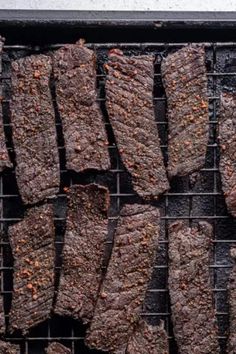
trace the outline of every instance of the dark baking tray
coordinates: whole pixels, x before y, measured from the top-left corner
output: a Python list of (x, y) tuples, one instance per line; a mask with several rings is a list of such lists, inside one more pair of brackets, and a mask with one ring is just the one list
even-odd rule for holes
[[(98, 60), (97, 71), (97, 89), (109, 140), (109, 148), (112, 164), (111, 170), (105, 174), (92, 171), (82, 174), (73, 173), (65, 170), (65, 155), (60, 118), (57, 113), (57, 127), (61, 164), (61, 190), (55, 202), (55, 222), (57, 233), (57, 272), (60, 270), (65, 223), (66, 202), (63, 188), (75, 183), (83, 183), (96, 182), (108, 186), (111, 194), (110, 216), (106, 258), (104, 262), (104, 270), (111, 250), (113, 235), (120, 208), (124, 203), (140, 201), (133, 191), (130, 177), (122, 165), (105, 107), (104, 73), (103, 64), (106, 60), (109, 49), (115, 47), (121, 48), (127, 55), (149, 53), (156, 54), (155, 73), (154, 100), (156, 119), (164, 155), (167, 162), (167, 145), (168, 123), (166, 116), (166, 101), (160, 74), (160, 64), (163, 57), (190, 42), (204, 42), (206, 46), (206, 65), (208, 74), (209, 102), (209, 122), (210, 136), (205, 167), (202, 168), (195, 184), (187, 177), (174, 179), (171, 183), (171, 189), (154, 204), (161, 209), (162, 218), (161, 225), (162, 232), (159, 252), (143, 310), (143, 315), (147, 321), (155, 325), (163, 318), (170, 338), (170, 353), (177, 353), (172, 331), (167, 283), (168, 267), (167, 249), (168, 245), (168, 223), (176, 219), (187, 219), (190, 225), (199, 220), (208, 220), (214, 227), (214, 253), (210, 267), (212, 272), (213, 288), (220, 331), (219, 336), (222, 350), (224, 354), (228, 327), (227, 280), (232, 265), (229, 256), (229, 249), (236, 241), (236, 227), (234, 219), (227, 213), (222, 192), (218, 167), (219, 155), (217, 136), (217, 124), (219, 105), (219, 95), (222, 90), (234, 90), (236, 85), (236, 42), (234, 42), (236, 22), (236, 13), (164, 13), (97, 12), (43, 11), (35, 12), (29, 11), (0, 11), (0, 33), (6, 37), (3, 59), (3, 70), (0, 78), (3, 86), (3, 98), (4, 126), (12, 161), (14, 161), (14, 151), (12, 146), (9, 101), (11, 93), (10, 74), (10, 65), (12, 60), (24, 56), (37, 53), (47, 53), (68, 42), (72, 43), (81, 37), (85, 38), (88, 46), (96, 51)], [(6, 334), (6, 339), (21, 344), (21, 353), (32, 354), (44, 353), (44, 349), (52, 340), (58, 340), (71, 348), (73, 354), (98, 353), (85, 347), (83, 340), (86, 328), (79, 323), (70, 319), (53, 316), (50, 320), (31, 330), (27, 337), (22, 337), (18, 332), (13, 335)], [(0, 178), (0, 225), (5, 235), (0, 247), (5, 260), (0, 265), (3, 276), (1, 291), (4, 296), (5, 309), (7, 314), (10, 308), (12, 284), (12, 259), (7, 236), (7, 227), (23, 217), (25, 210), (19, 197), (13, 170), (7, 170)], [(54, 84), (52, 80), (51, 87), (54, 93)]]

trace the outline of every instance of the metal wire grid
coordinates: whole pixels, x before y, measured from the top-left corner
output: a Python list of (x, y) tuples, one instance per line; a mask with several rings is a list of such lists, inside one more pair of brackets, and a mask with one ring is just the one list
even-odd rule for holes
[[(227, 213), (223, 198), (219, 179), (218, 162), (217, 127), (217, 115), (219, 103), (219, 94), (223, 86), (230, 89), (236, 77), (236, 71), (229, 65), (226, 73), (225, 66), (225, 61), (236, 58), (236, 43), (206, 43), (207, 59), (207, 65), (209, 84), (210, 118), (209, 122), (210, 136), (206, 165), (202, 170), (194, 186), (191, 183), (189, 177), (176, 179), (172, 182), (172, 187), (156, 205), (160, 207), (162, 212), (162, 234), (159, 253), (152, 280), (146, 298), (143, 314), (150, 323), (157, 324), (160, 318), (164, 320), (169, 334), (170, 340), (171, 354), (176, 352), (171, 329), (167, 283), (168, 261), (167, 257), (168, 237), (168, 224), (171, 220), (180, 219), (188, 219), (190, 224), (203, 219), (212, 223), (214, 230), (214, 260), (210, 266), (212, 270), (214, 283), (213, 289), (216, 305), (217, 316), (220, 327), (219, 339), (222, 345), (222, 352), (225, 352), (225, 345), (228, 318), (227, 295), (226, 290), (227, 280), (231, 265), (228, 255), (229, 248), (235, 241), (235, 222)], [(98, 86), (99, 98), (108, 132), (110, 128), (105, 111), (104, 78), (102, 63), (106, 60), (107, 50), (113, 47), (121, 47), (127, 54), (152, 53), (157, 54), (157, 60), (155, 78), (154, 101), (163, 152), (166, 156), (167, 144), (168, 123), (165, 116), (166, 102), (160, 76), (160, 62), (162, 57), (184, 45), (184, 43), (175, 43), (171, 44), (161, 43), (109, 43), (90, 45), (97, 51), (98, 61)], [(71, 347), (73, 353), (97, 353), (87, 349), (83, 343), (85, 328), (70, 319), (54, 318), (32, 330), (26, 338), (6, 335), (6, 339), (15, 342), (21, 343), (22, 353), (43, 353), (43, 349), (50, 341), (57, 340)], [(0, 216), (1, 228), (5, 230), (9, 224), (16, 222), (22, 218), (24, 209), (20, 203), (15, 181), (14, 172), (8, 171), (0, 177), (0, 202), (2, 207)], [(114, 229), (117, 218), (117, 213), (122, 203), (132, 201), (136, 198), (126, 184), (127, 176), (119, 159), (111, 134), (109, 150), (112, 157), (112, 182), (110, 188), (113, 209), (110, 218), (110, 223)], [(11, 151), (9, 108), (9, 64), (12, 59), (25, 55), (56, 49), (63, 44), (58, 44), (42, 48), (18, 45), (4, 46), (5, 52), (2, 75), (4, 124), (7, 137), (9, 137), (8, 147)], [(0, 254), (4, 253), (6, 259), (0, 264), (3, 275), (1, 282), (1, 292), (4, 296), (5, 306), (8, 312), (12, 282), (7, 279), (11, 278), (12, 268), (8, 241), (4, 239), (1, 243)], [(61, 224), (57, 243), (61, 248), (64, 241), (61, 237), (65, 215), (63, 209), (56, 214), (55, 222)], [(62, 182), (65, 186), (76, 182), (76, 178), (67, 173), (62, 164), (61, 176)], [(65, 196), (62, 189), (58, 197), (59, 203)], [(110, 250), (112, 238), (106, 241)], [(64, 147), (59, 145), (60, 152), (63, 156)], [(106, 177), (104, 183), (102, 175), (99, 181), (106, 184)], [(60, 130), (60, 120), (56, 125)], [(97, 176), (89, 176), (93, 181)]]

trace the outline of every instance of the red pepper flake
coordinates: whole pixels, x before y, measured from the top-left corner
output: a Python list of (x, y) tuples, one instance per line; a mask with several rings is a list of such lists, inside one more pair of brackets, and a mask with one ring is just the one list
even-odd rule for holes
[(35, 70), (34, 74), (34, 78), (40, 78), (41, 74), (39, 70)]

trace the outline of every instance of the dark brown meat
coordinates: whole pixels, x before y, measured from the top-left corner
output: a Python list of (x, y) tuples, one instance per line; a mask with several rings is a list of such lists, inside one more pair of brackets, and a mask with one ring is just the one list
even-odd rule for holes
[(134, 332), (129, 341), (127, 349), (125, 354), (168, 354), (169, 352), (168, 343), (168, 339), (167, 334), (164, 328), (163, 324), (160, 326), (155, 326), (148, 325), (144, 320), (140, 320)]
[(124, 165), (131, 174), (133, 183), (134, 190), (141, 196), (148, 199), (157, 197), (169, 188), (169, 184), (167, 178), (160, 145), (157, 127), (155, 120), (153, 102), (154, 57), (152, 55), (132, 56), (124, 56), (122, 52), (118, 50), (111, 50), (109, 56), (109, 60), (105, 65), (108, 75), (106, 82), (106, 90), (107, 108), (111, 124), (113, 128), (117, 143)]
[(163, 60), (161, 69), (162, 73), (163, 81), (167, 97), (169, 134), (168, 139), (168, 173), (170, 177), (178, 175), (181, 176), (189, 174), (200, 169), (204, 165), (209, 132), (208, 118), (207, 80), (205, 62), (205, 53), (204, 46), (191, 44), (167, 56), (167, 58)]
[(56, 92), (58, 108), (62, 121), (66, 152), (66, 163), (67, 169), (71, 169), (79, 172), (88, 169), (106, 170), (110, 168), (110, 164), (107, 145), (108, 145), (102, 114), (99, 105), (96, 101), (97, 100), (96, 87), (96, 57), (94, 51), (89, 49), (84, 46), (82, 40), (74, 44), (65, 46), (56, 51), (54, 55), (54, 73), (56, 81)]
[(10, 314), (9, 317), (10, 331), (12, 332), (17, 329), (22, 331), (24, 335), (30, 328), (35, 326), (50, 317), (52, 306), (54, 291), (54, 273), (55, 251), (54, 241), (55, 235), (53, 216), (53, 206), (48, 204), (30, 209), (24, 219), (20, 222), (14, 225), (9, 227), (9, 236), (13, 254), (14, 262), (13, 288), (14, 288)]
[[(2, 105), (0, 100), (0, 172), (1, 172), (7, 167), (12, 167), (12, 165), (10, 161), (6, 145), (4, 130), (3, 122), (3, 118)], [(5, 39), (4, 38), (0, 36), (0, 74), (2, 71), (2, 57), (1, 59), (3, 47)], [(3, 91), (2, 86), (1, 84), (0, 86), (0, 97), (2, 98)]]
[(88, 323), (93, 316), (94, 308), (97, 298), (102, 274), (101, 269), (105, 246), (105, 242), (107, 235), (108, 219), (107, 214), (109, 203), (109, 195), (108, 190), (104, 187), (93, 184), (84, 186), (80, 185), (72, 186), (68, 195), (67, 223), (65, 237), (63, 253), (63, 263), (57, 299), (55, 309), (56, 313), (63, 316), (70, 316), (76, 319), (82, 319), (83, 323)]
[(68, 348), (57, 342), (52, 342), (48, 347), (46, 350), (46, 353), (49, 354), (71, 354), (71, 350)]
[[(4, 305), (4, 301), (2, 293), (0, 296), (0, 334), (3, 334), (5, 331), (5, 318)], [(0, 256), (0, 264), (3, 265), (3, 256), (1, 251)], [(2, 280), (3, 274), (2, 270), (0, 273), (0, 279), (1, 285), (3, 282), (3, 278)], [(0, 239), (2, 242), (2, 234), (0, 231)], [(1, 208), (2, 208), (2, 204), (0, 207)], [(2, 210), (1, 211), (2, 213)]]
[(13, 90), (11, 104), (11, 118), (13, 133), (13, 140), (16, 156), (16, 174), (17, 182), (22, 199), (24, 203), (29, 204), (38, 202), (58, 192), (60, 180), (59, 167), (59, 160), (56, 136), (55, 119), (53, 106), (49, 86), (49, 81), (52, 69), (51, 60), (48, 56), (42, 55), (34, 55), (17, 60), (12, 63), (12, 88)]
[(8, 342), (0, 341), (0, 354), (20, 354), (20, 347), (18, 345), (12, 344)]
[[(0, 299), (0, 334), (3, 334), (5, 331), (5, 317), (4, 308), (3, 297), (1, 294)], [(2, 275), (0, 278), (0, 282), (1, 280)]]
[(215, 354), (220, 353), (217, 337), (217, 328), (210, 279), (210, 273), (209, 269), (212, 238), (212, 226), (205, 222), (200, 222), (198, 227), (189, 228), (182, 222), (174, 222), (169, 229), (169, 287), (174, 334), (180, 354), (188, 354), (192, 353), (201, 354)]
[(94, 315), (88, 334), (86, 341), (89, 347), (114, 353), (121, 353), (126, 348), (129, 337), (132, 335), (134, 327), (141, 309), (141, 305), (144, 299), (146, 290), (152, 271), (153, 263), (155, 258), (159, 234), (159, 210), (153, 206), (133, 204), (134, 205), (127, 205), (122, 209), (116, 232), (114, 245), (106, 276), (101, 288)]
[(235, 113), (236, 107), (236, 93), (221, 93), (221, 107), (219, 117), (219, 138), (221, 151), (220, 158), (220, 164), (219, 166), (221, 175), (222, 187), (225, 196), (225, 200), (229, 211), (233, 216), (236, 216), (236, 117)]
[(235, 262), (232, 269), (229, 280), (228, 288), (229, 308), (229, 332), (228, 345), (228, 349), (227, 353), (230, 354), (235, 354), (236, 352), (236, 248), (232, 248), (231, 251), (231, 256)]

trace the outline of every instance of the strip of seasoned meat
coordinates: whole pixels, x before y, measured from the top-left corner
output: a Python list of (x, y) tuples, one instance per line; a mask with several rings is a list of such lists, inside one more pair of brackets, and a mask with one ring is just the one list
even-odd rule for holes
[(144, 320), (140, 320), (134, 332), (129, 341), (127, 349), (126, 354), (169, 354), (168, 339), (167, 334), (164, 328), (163, 323), (159, 326), (154, 326), (148, 325)]
[(132, 176), (134, 190), (142, 197), (148, 199), (158, 197), (158, 195), (168, 190), (169, 186), (160, 145), (157, 127), (155, 120), (153, 102), (154, 57), (152, 55), (132, 56), (125, 56), (121, 51), (116, 49), (109, 52), (109, 59), (105, 66), (108, 73), (106, 84), (106, 96), (107, 108), (111, 124), (113, 128), (120, 154), (121, 154), (123, 163)]
[[(3, 295), (0, 295), (0, 334), (3, 334), (5, 331), (5, 319), (4, 302)], [(0, 257), (0, 264), (3, 265), (3, 256), (1, 252)], [(0, 281), (2, 282), (3, 273), (1, 270), (0, 275)], [(0, 239), (2, 242), (2, 234), (0, 231)]]
[(67, 222), (66, 229), (63, 253), (63, 262), (59, 288), (55, 309), (56, 313), (63, 316), (70, 316), (76, 319), (82, 319), (83, 323), (88, 323), (93, 316), (94, 308), (98, 295), (102, 274), (101, 268), (105, 247), (105, 242), (107, 234), (108, 220), (109, 193), (107, 188), (95, 184), (85, 185), (75, 185), (71, 187), (68, 196)]
[(210, 273), (209, 269), (212, 238), (212, 226), (205, 222), (200, 222), (197, 227), (188, 228), (183, 222), (178, 221), (171, 225), (169, 231), (169, 288), (171, 304), (172, 318), (175, 336), (180, 354), (198, 353), (205, 354), (220, 353), (217, 337), (217, 327), (210, 280)]
[[(4, 308), (3, 297), (1, 294), (0, 301), (0, 334), (3, 334), (5, 331), (5, 317)], [(1, 281), (1, 277), (0, 279)], [(2, 275), (1, 276), (2, 278)]]
[(167, 97), (169, 134), (168, 139), (168, 173), (170, 177), (188, 175), (204, 166), (209, 133), (208, 118), (207, 80), (205, 62), (205, 51), (204, 46), (200, 45), (191, 44), (169, 55), (162, 62), (161, 70), (162, 72), (163, 82)]
[(46, 353), (49, 354), (71, 354), (71, 350), (68, 348), (57, 342), (52, 342), (48, 347), (46, 350)]
[(52, 205), (47, 204), (42, 206), (30, 209), (25, 217), (21, 222), (9, 227), (9, 236), (14, 259), (13, 294), (12, 302), (9, 317), (9, 323), (10, 331), (19, 330), (26, 334), (30, 328), (35, 326), (50, 317), (54, 293), (54, 275), (55, 247), (54, 243), (55, 235), (53, 216), (53, 209)]
[(219, 117), (219, 139), (221, 152), (220, 157), (220, 162), (219, 166), (221, 175), (222, 187), (225, 196), (225, 200), (229, 211), (233, 216), (236, 216), (236, 116), (235, 112), (236, 108), (236, 93), (221, 93), (221, 107)]
[[(3, 122), (3, 118), (2, 105), (0, 101), (0, 172), (1, 172), (7, 167), (12, 167), (12, 162), (11, 164), (7, 149), (6, 144), (4, 130)], [(2, 52), (5, 39), (4, 38), (0, 36), (0, 74), (2, 71)], [(0, 96), (2, 97), (3, 92), (2, 87), (2, 83), (0, 86)]]
[(0, 354), (20, 354), (20, 347), (18, 345), (12, 344), (8, 342), (5, 342), (1, 340), (0, 343)]
[(53, 57), (57, 102), (58, 108), (62, 121), (66, 152), (66, 163), (67, 169), (71, 169), (80, 172), (89, 169), (106, 170), (110, 168), (110, 163), (107, 145), (108, 145), (105, 128), (101, 111), (99, 105), (96, 101), (97, 100), (96, 87), (96, 57), (94, 51), (87, 48), (83, 45), (83, 41), (79, 41), (75, 44), (67, 45), (56, 51)]
[(232, 269), (229, 280), (228, 288), (229, 306), (229, 317), (230, 323), (229, 328), (228, 349), (227, 353), (230, 354), (235, 354), (236, 352), (236, 248), (232, 248), (231, 251), (231, 256), (235, 262)]
[(86, 340), (89, 347), (114, 353), (121, 353), (126, 347), (130, 336), (132, 335), (135, 324), (137, 322), (147, 287), (151, 274), (156, 252), (159, 235), (159, 210), (153, 206), (133, 204), (124, 206), (121, 213), (116, 232), (113, 249), (106, 276), (101, 288), (94, 315)]
[(31, 204), (44, 200), (46, 197), (51, 196), (58, 192), (60, 181), (59, 158), (57, 144), (55, 121), (54, 111), (50, 92), (49, 83), (52, 67), (50, 57), (43, 55), (33, 55), (12, 62), (12, 83), (11, 118), (13, 133), (13, 140), (16, 156), (16, 176), (20, 194), (24, 203)]

